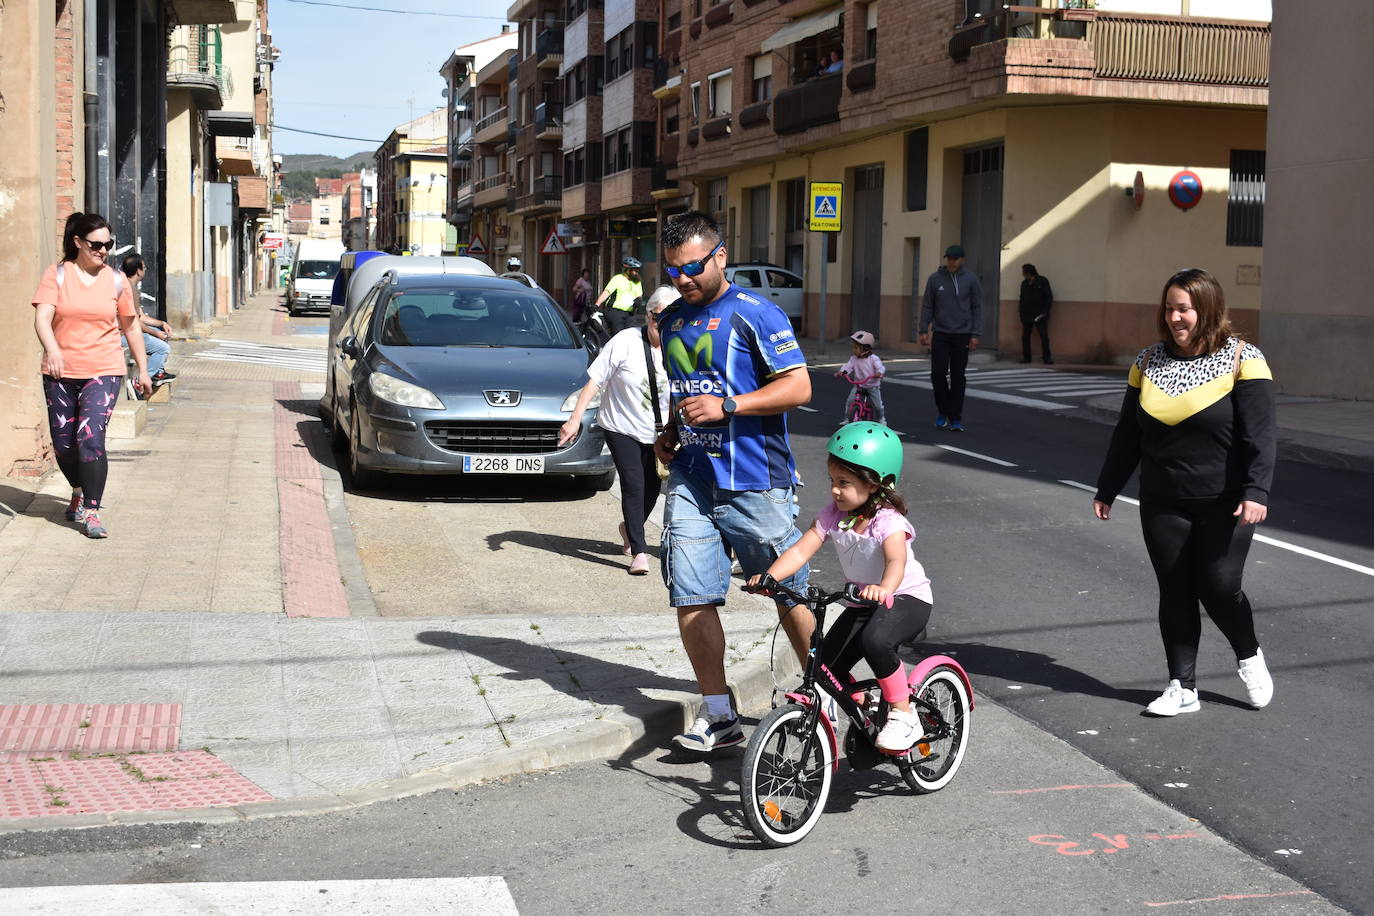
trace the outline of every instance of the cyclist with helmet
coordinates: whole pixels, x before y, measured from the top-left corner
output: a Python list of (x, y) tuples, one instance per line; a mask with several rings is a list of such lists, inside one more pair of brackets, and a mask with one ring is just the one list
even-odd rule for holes
[(605, 303), (604, 316), (608, 331), (612, 336), (630, 326), (632, 316), (642, 301), (643, 294), (640, 276), (641, 261), (636, 258), (627, 256), (622, 259), (622, 271), (614, 275), (608, 282), (595, 302), (596, 308), (602, 308)]
[(522, 259), (512, 256), (507, 259), (505, 272), (498, 275), (503, 278), (512, 279), (516, 280), (531, 288), (538, 288), (537, 282), (529, 275), (523, 271)]
[(910, 547), (916, 533), (905, 515), (907, 506), (895, 488), (902, 471), (903, 449), (897, 434), (878, 422), (854, 422), (843, 427), (830, 438), (827, 449), (832, 500), (798, 542), (782, 553), (766, 572), (780, 582), (807, 564), (827, 539), (833, 541), (846, 580), (862, 587), (861, 596), (877, 606), (848, 607), (824, 636), (820, 658), (838, 678), (845, 679), (861, 657), (868, 662), (891, 709), (877, 740), (878, 748), (894, 752), (907, 751), (924, 733), (916, 711), (912, 708), (906, 674), (896, 648), (917, 639), (927, 627), (933, 604), (931, 582)]
[(841, 425), (847, 422), (861, 389), (869, 399), (877, 422), (885, 423), (885, 412), (881, 394), (881, 383), (885, 373), (885, 365), (873, 350), (876, 342), (873, 333), (859, 329), (850, 336), (852, 343), (852, 356), (835, 374), (859, 383), (852, 388), (845, 403)]

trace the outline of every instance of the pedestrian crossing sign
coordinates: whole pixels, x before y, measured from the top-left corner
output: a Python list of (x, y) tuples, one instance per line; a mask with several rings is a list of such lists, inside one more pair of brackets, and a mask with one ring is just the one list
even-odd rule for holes
[(809, 230), (814, 231), (840, 231), (841, 227), (842, 200), (843, 186), (841, 182), (814, 182), (810, 182), (810, 209)]

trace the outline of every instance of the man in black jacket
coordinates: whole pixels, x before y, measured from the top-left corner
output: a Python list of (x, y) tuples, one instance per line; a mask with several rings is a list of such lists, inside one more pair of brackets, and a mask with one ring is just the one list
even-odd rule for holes
[(1023, 328), (1022, 340), (1023, 352), (1023, 363), (1031, 363), (1031, 330), (1038, 328), (1042, 347), (1043, 363), (1053, 364), (1048, 332), (1048, 324), (1053, 298), (1049, 281), (1038, 273), (1034, 265), (1028, 263), (1023, 265), (1023, 280), (1020, 291), (1019, 313)]

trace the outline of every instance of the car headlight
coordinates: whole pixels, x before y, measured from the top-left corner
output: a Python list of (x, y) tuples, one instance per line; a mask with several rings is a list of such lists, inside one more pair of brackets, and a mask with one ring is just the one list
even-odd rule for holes
[[(561, 412), (571, 412), (574, 408), (577, 400), (581, 392), (581, 389), (573, 392), (565, 398), (561, 408)], [(589, 403), (587, 409), (592, 409), (599, 408), (601, 400), (601, 393), (599, 390)]]
[(428, 390), (380, 372), (373, 372), (369, 379), (370, 389), (374, 396), (386, 402), (409, 408), (444, 409), (444, 404), (433, 393)]

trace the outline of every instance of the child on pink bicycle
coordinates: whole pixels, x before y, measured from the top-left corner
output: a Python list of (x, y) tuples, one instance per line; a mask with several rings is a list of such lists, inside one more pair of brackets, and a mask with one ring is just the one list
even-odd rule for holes
[(853, 355), (835, 375), (848, 379), (855, 384), (846, 401), (842, 422), (850, 422), (854, 417), (855, 402), (862, 394), (867, 396), (872, 406), (873, 416), (865, 418), (885, 424), (885, 413), (880, 390), (881, 381), (885, 373), (884, 363), (873, 351), (875, 337), (869, 332), (860, 329), (851, 335)]
[(891, 709), (876, 742), (880, 749), (891, 752), (906, 752), (922, 735), (922, 725), (910, 701), (911, 691), (896, 647), (917, 639), (929, 622), (933, 601), (930, 581), (910, 548), (915, 531), (905, 516), (905, 503), (894, 487), (900, 478), (904, 451), (897, 435), (881, 423), (861, 422), (845, 425), (830, 438), (827, 449), (832, 500), (802, 537), (775, 560), (766, 573), (781, 582), (805, 565), (828, 538), (834, 542), (846, 581), (862, 586), (861, 597), (878, 606), (848, 607), (824, 636), (819, 658), (842, 682), (861, 657), (868, 662)]

